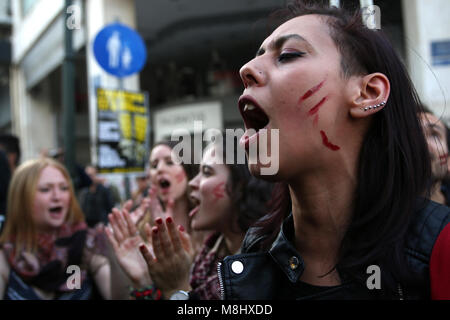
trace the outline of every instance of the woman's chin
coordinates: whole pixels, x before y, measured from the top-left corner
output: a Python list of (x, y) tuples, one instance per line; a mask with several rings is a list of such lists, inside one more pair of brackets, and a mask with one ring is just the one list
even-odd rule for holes
[(212, 229), (202, 221), (197, 218), (194, 216), (191, 221), (191, 228), (196, 231), (207, 231)]
[(49, 224), (49, 228), (54, 229), (58, 229), (64, 224), (64, 220), (59, 220), (61, 221), (51, 221)]
[(175, 190), (170, 190), (169, 192), (161, 193), (159, 195), (160, 200), (164, 202), (165, 203), (170, 199), (176, 201), (180, 199), (184, 194), (185, 196), (185, 191), (183, 192)]

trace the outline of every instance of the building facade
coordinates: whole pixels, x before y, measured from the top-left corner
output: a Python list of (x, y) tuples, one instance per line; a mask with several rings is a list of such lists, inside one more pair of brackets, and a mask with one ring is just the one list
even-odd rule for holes
[(10, 94), (9, 67), (11, 63), (11, 25), (12, 21), (11, 16), (11, 4), (9, 0), (0, 2), (0, 132), (4, 132), (8, 133), (11, 132), (11, 103)]

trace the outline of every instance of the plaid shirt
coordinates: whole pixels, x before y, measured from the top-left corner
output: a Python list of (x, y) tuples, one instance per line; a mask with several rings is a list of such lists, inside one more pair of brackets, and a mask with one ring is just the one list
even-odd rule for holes
[(190, 282), (192, 290), (191, 294), (193, 293), (196, 298), (202, 300), (221, 300), (220, 290), (220, 286), (217, 271), (218, 262), (224, 259), (226, 255), (219, 255), (218, 250), (223, 242), (223, 236), (219, 233), (215, 233), (208, 237), (202, 249), (196, 258), (192, 269)]

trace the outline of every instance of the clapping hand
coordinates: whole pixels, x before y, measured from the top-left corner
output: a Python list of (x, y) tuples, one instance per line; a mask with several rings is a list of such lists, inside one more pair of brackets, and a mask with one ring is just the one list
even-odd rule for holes
[(164, 211), (157, 196), (157, 192), (155, 188), (150, 188), (148, 196), (143, 198), (138, 206), (135, 210), (131, 212), (133, 205), (133, 201), (131, 200), (126, 201), (121, 210), (125, 210), (130, 213), (131, 221), (137, 226), (142, 219), (148, 214), (150, 215), (150, 221), (153, 226), (155, 220), (159, 217), (164, 218), (165, 215), (168, 215)]
[[(120, 210), (114, 208), (112, 212), (108, 217), (110, 222), (110, 227), (105, 227), (105, 231), (114, 251), (120, 266), (131, 280), (135, 288), (141, 288), (152, 284), (146, 263), (139, 251), (139, 246), (144, 246), (149, 252), (153, 251), (150, 244), (145, 244), (136, 227), (135, 223), (125, 207)], [(151, 233), (150, 227), (147, 224), (146, 228), (148, 228), (147, 233)]]
[[(182, 226), (176, 227), (171, 216), (169, 216), (164, 220), (160, 217), (156, 219), (156, 224), (152, 229), (147, 225), (146, 227), (147, 237), (152, 239), (154, 253), (151, 252), (147, 246), (141, 245), (139, 248), (148, 266), (148, 270), (155, 284), (159, 288), (166, 299), (170, 297), (175, 291), (180, 290), (188, 291), (191, 289), (189, 283), (190, 270), (194, 257), (194, 252), (189, 235), (187, 234)], [(168, 209), (172, 209), (169, 204)]]
[(130, 212), (133, 207), (133, 201), (131, 200), (126, 201), (122, 208), (122, 210), (126, 210), (129, 214), (132, 221), (134, 225), (138, 225), (138, 224), (145, 215), (146, 212), (149, 208), (149, 203), (148, 198), (146, 201), (142, 200), (140, 204), (134, 211)]

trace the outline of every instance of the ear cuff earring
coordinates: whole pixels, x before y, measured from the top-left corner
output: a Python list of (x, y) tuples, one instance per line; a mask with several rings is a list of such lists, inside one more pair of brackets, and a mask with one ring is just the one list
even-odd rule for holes
[(366, 107), (362, 110), (366, 111), (374, 109), (376, 109), (385, 105), (386, 103), (386, 101), (384, 101), (376, 105)]

